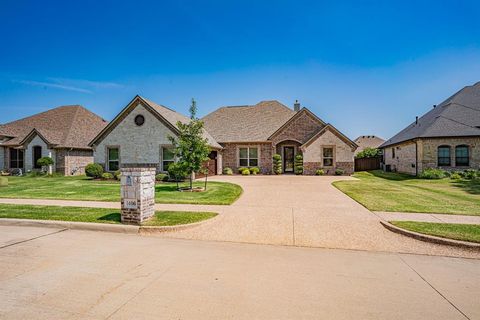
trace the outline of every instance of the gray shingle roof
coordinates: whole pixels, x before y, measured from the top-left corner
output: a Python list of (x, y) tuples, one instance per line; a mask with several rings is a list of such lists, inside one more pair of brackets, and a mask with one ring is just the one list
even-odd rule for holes
[(229, 142), (252, 142), (267, 141), (270, 136), (296, 113), (296, 112), (277, 101), (264, 101), (260, 102), (255, 105), (237, 106), (222, 107), (214, 111), (202, 118), (208, 131), (217, 141), (222, 143)]
[(414, 122), (381, 145), (382, 148), (416, 138), (439, 137), (480, 136), (480, 81), (472, 86), (468, 86), (462, 89), (436, 107), (431, 110), (418, 119), (418, 123)]
[(31, 116), (8, 123), (0, 126), (0, 135), (14, 137), (1, 145), (12, 146), (16, 146), (24, 140), (34, 129), (44, 137), (48, 142), (56, 147), (83, 148), (89, 148), (88, 144), (92, 138), (100, 132), (107, 124), (105, 120), (81, 106), (77, 105), (70, 106), (62, 106)]

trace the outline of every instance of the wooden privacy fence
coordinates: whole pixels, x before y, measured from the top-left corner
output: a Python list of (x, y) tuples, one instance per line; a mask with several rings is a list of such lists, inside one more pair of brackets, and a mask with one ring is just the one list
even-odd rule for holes
[(371, 158), (363, 158), (355, 159), (355, 171), (364, 171), (375, 170), (380, 169), (381, 162), (381, 158), (379, 157), (375, 157)]

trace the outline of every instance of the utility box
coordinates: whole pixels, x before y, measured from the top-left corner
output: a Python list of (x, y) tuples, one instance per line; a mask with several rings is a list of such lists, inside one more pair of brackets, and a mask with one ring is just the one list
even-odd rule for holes
[(156, 171), (154, 167), (123, 167), (121, 170), (121, 219), (122, 223), (133, 224), (140, 224), (154, 215), (155, 211), (155, 175)]

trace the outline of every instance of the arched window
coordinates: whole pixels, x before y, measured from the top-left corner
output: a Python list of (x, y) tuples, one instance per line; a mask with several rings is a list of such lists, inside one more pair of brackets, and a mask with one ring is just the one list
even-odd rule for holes
[(38, 169), (42, 168), (38, 165), (37, 162), (42, 156), (42, 147), (40, 146), (34, 146), (33, 149), (33, 168)]
[(439, 146), (438, 149), (437, 155), (438, 157), (437, 162), (437, 166), (450, 166), (451, 164), (450, 146)]
[(455, 165), (458, 166), (469, 166), (469, 147), (466, 145), (460, 145), (455, 147)]

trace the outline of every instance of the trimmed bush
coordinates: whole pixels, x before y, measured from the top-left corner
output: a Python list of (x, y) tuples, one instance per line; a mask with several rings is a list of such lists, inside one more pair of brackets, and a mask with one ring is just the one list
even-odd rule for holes
[(101, 176), (102, 179), (105, 180), (112, 180), (114, 178), (113, 174), (106, 172), (107, 173), (103, 173)]
[(119, 170), (115, 171), (113, 175), (115, 180), (120, 180), (121, 178), (121, 172), (122, 171)]
[(273, 158), (273, 169), (274, 173), (278, 175), (282, 173), (282, 158), (280, 154), (274, 154), (272, 158)]
[(294, 172), (296, 175), (300, 175), (303, 174), (303, 169), (304, 171), (303, 164), (303, 156), (299, 154), (298, 153), (295, 157), (294, 164)]
[(168, 170), (169, 180), (172, 181), (183, 181), (187, 178), (188, 174), (187, 170), (179, 163), (173, 163), (168, 166)]
[(157, 181), (167, 181), (168, 179), (168, 174), (162, 173), (158, 173), (160, 174), (156, 174), (155, 179)]
[(442, 179), (446, 177), (447, 176), (445, 170), (432, 168), (426, 168), (419, 176), (419, 178), (424, 179)]
[(8, 178), (6, 177), (0, 177), (0, 187), (3, 187), (8, 186)]
[(240, 167), (239, 166), (238, 171), (241, 175), (244, 170), (248, 170), (249, 169), (244, 167)]
[(480, 175), (478, 175), (477, 171), (473, 169), (468, 169), (464, 171), (463, 176), (466, 179), (471, 180), (477, 178), (477, 176), (480, 177)]
[(42, 167), (47, 167), (54, 164), (54, 162), (52, 158), (48, 157), (41, 157), (41, 158), (37, 160), (37, 165), (38, 165)]
[(319, 169), (315, 171), (315, 175), (320, 176), (324, 175), (325, 173), (323, 169)]
[(101, 178), (103, 173), (104, 173), (103, 167), (99, 164), (93, 163), (89, 164), (85, 167), (85, 172), (88, 177), (91, 177), (96, 179)]
[(256, 175), (260, 172), (260, 169), (257, 167), (251, 167), (249, 170), (251, 174)]
[(233, 170), (231, 168), (227, 167), (223, 169), (223, 174), (228, 175), (233, 175)]
[(250, 175), (250, 170), (248, 168), (244, 168), (244, 170), (240, 173), (243, 175)]
[(339, 176), (344, 174), (345, 172), (343, 169), (339, 168), (335, 170), (335, 175), (338, 175)]
[(453, 172), (452, 174), (451, 172), (450, 179), (454, 180), (458, 180), (462, 179), (461, 173), (460, 175), (458, 172)]

